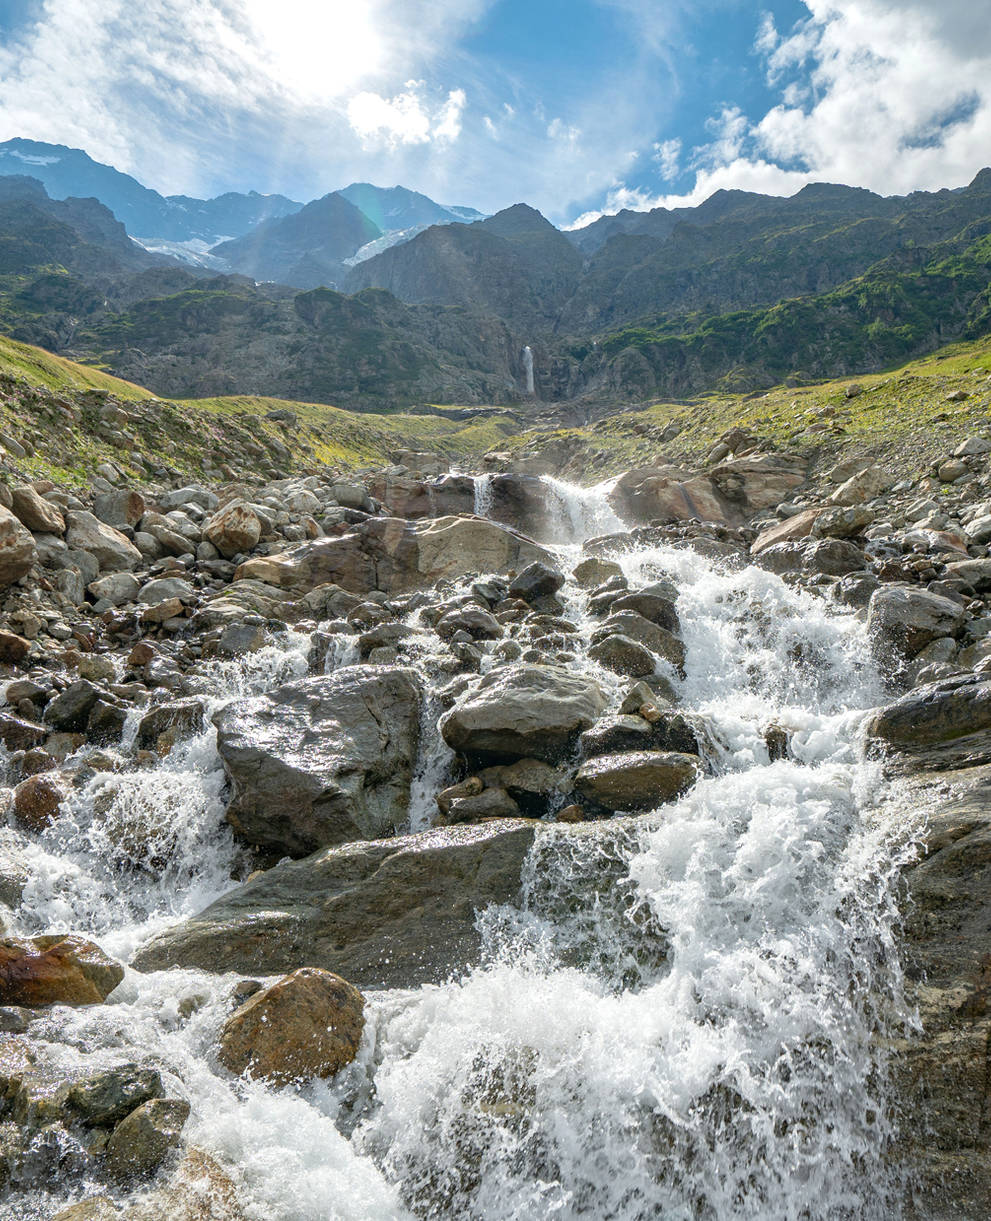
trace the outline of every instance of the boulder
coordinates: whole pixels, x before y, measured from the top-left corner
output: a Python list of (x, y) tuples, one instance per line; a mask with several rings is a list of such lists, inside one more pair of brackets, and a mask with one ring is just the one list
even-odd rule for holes
[(233, 1073), (263, 1079), (278, 1085), (332, 1076), (356, 1057), (364, 1027), (364, 1000), (359, 990), (334, 973), (313, 967), (296, 970), (250, 997), (226, 1022), (220, 1034), (219, 1061)]
[(22, 484), (11, 488), (12, 512), (27, 529), (33, 532), (62, 536), (65, 532), (65, 520), (58, 506), (46, 500), (29, 484)]
[(756, 558), (769, 548), (781, 543), (792, 543), (808, 537), (813, 532), (815, 525), (824, 510), (818, 509), (809, 509), (764, 528), (750, 546), (751, 555)]
[(87, 1005), (103, 1002), (124, 977), (123, 967), (105, 955), (95, 944), (74, 935), (54, 935), (20, 939), (0, 939), (0, 1004), (33, 1007), (52, 1004)]
[(190, 1103), (180, 1099), (156, 1098), (141, 1104), (116, 1125), (107, 1142), (102, 1165), (110, 1177), (122, 1183), (149, 1177), (155, 1173), (180, 1142), (182, 1129), (190, 1112)]
[(644, 523), (658, 520), (669, 522), (696, 520), (728, 524), (732, 515), (732, 510), (713, 481), (707, 476), (692, 477), (674, 467), (632, 469), (620, 476), (607, 496), (609, 503), (620, 517), (629, 522)]
[(456, 752), (498, 763), (531, 757), (554, 764), (575, 744), (581, 732), (590, 727), (606, 707), (606, 696), (599, 684), (586, 676), (551, 665), (518, 664), (491, 671), (441, 719), (440, 726), (444, 739)]
[(227, 559), (238, 554), (251, 551), (261, 539), (262, 525), (257, 513), (242, 501), (232, 501), (215, 513), (206, 524), (203, 531), (203, 537), (215, 547)]
[(299, 861), (284, 862), (230, 892), (195, 917), (161, 933), (136, 954), (133, 965), (141, 971), (173, 966), (196, 967), (210, 971), (276, 974), (311, 965), (337, 973), (361, 989), (411, 987), (442, 980), (477, 963), (481, 945), (475, 913), (490, 904), (511, 903), (519, 894), (522, 867), (536, 834), (535, 825), (518, 819), (491, 823), (458, 825), (386, 840), (353, 843), (323, 850)]
[(819, 574), (838, 576), (844, 576), (867, 568), (869, 561), (864, 551), (853, 543), (845, 539), (829, 537), (814, 540), (805, 544), (802, 550), (802, 566), (808, 571)]
[(528, 538), (501, 524), (476, 517), (448, 517), (413, 523), (393, 518), (369, 518), (344, 535), (307, 541), (277, 556), (250, 559), (238, 567), (235, 580), (253, 579), (303, 596), (322, 584), (335, 584), (353, 593), (366, 593), (377, 589), (396, 594), (430, 587), (442, 578), (455, 578), (475, 573), (507, 572), (537, 561), (554, 564), (550, 554)]
[(909, 751), (941, 745), (991, 728), (991, 681), (986, 676), (969, 674), (953, 677), (917, 688), (877, 713), (867, 725), (867, 736), (898, 750)]
[(881, 648), (892, 644), (908, 657), (914, 657), (927, 645), (938, 638), (956, 635), (962, 628), (965, 616), (963, 607), (950, 599), (917, 587), (883, 586), (871, 596), (868, 611), (868, 630)]
[(132, 527), (137, 526), (145, 512), (145, 502), (141, 494), (134, 490), (120, 489), (98, 495), (94, 498), (93, 513), (102, 522), (117, 529), (127, 526)]
[(10, 510), (0, 507), (0, 587), (8, 586), (27, 574), (37, 557), (37, 548), (31, 534)]
[(775, 506), (785, 500), (806, 480), (806, 462), (796, 455), (772, 453), (755, 453), (719, 463), (709, 473), (710, 481), (727, 503), (750, 513)]
[(138, 594), (140, 587), (138, 580), (129, 572), (114, 572), (98, 579), (88, 586), (88, 591), (96, 601), (106, 602), (113, 606), (117, 606), (134, 601)]
[(641, 678), (654, 674), (657, 666), (657, 659), (649, 649), (626, 635), (616, 632), (607, 632), (598, 635), (598, 639), (588, 650), (588, 658), (614, 673), (628, 677)]
[(669, 630), (646, 618), (634, 609), (619, 610), (614, 602), (609, 616), (592, 635), (591, 642), (595, 645), (610, 636), (617, 634), (635, 641), (669, 662), (677, 668), (682, 668), (685, 660), (685, 648), (681, 640)]
[(670, 633), (677, 634), (680, 630), (680, 622), (673, 600), (645, 590), (622, 594), (613, 601), (609, 608), (611, 614), (618, 614), (622, 612), (633, 612)]
[(463, 513), (468, 514), (474, 512), (475, 490), (473, 477), (464, 475), (449, 475), (429, 481), (384, 472), (372, 479), (369, 488), (370, 494), (382, 503), (391, 516), (408, 519), (432, 518)]
[(872, 465), (849, 478), (846, 482), (842, 483), (829, 498), (833, 505), (847, 506), (859, 505), (872, 500), (890, 488), (895, 481), (895, 477), (876, 465)]
[(529, 565), (513, 579), (509, 586), (509, 596), (531, 602), (540, 598), (556, 594), (566, 581), (563, 574), (555, 568), (539, 561)]
[(698, 756), (676, 752), (633, 751), (598, 756), (583, 764), (575, 777), (575, 787), (587, 799), (610, 811), (650, 809), (683, 793), (695, 782), (699, 773)]
[(122, 533), (101, 521), (90, 512), (79, 510), (67, 512), (66, 519), (67, 526), (66, 542), (69, 547), (92, 555), (103, 572), (132, 571), (142, 563), (141, 552)]
[(137, 1107), (154, 1098), (162, 1097), (164, 1091), (160, 1075), (156, 1070), (141, 1067), (134, 1063), (126, 1063), (73, 1081), (68, 1091), (67, 1102), (84, 1124), (96, 1126), (108, 1126), (116, 1124)]
[(298, 857), (328, 845), (388, 834), (407, 820), (410, 784), (418, 745), (421, 692), (413, 671), (385, 666), (349, 666), (328, 674), (288, 683), (262, 696), (233, 701), (217, 713), (218, 749), (232, 789), (226, 817), (239, 835), (248, 842)]
[(991, 558), (961, 560), (947, 564), (945, 579), (952, 580), (960, 580), (973, 587), (976, 592), (984, 593), (991, 591)]
[(61, 804), (67, 795), (64, 785), (60, 778), (52, 773), (44, 772), (25, 779), (15, 788), (12, 801), (12, 813), (16, 822), (27, 830), (39, 832), (57, 818)]

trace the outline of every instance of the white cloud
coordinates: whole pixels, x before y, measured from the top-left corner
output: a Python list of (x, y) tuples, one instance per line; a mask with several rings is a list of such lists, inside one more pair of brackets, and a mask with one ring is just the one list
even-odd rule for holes
[(675, 178), (680, 171), (680, 161), (682, 149), (682, 141), (678, 138), (673, 138), (654, 144), (654, 160), (658, 165), (661, 176), (666, 181)]
[(555, 118), (547, 125), (546, 134), (550, 139), (571, 144), (577, 143), (581, 135), (581, 130), (573, 125), (569, 125), (559, 118)]
[(966, 184), (991, 158), (991, 25), (981, 7), (968, 0), (804, 0), (810, 16), (784, 36), (766, 15), (756, 31), (755, 48), (764, 58), (768, 83), (779, 92), (780, 102), (761, 116), (747, 116), (737, 107), (725, 105), (709, 124), (713, 139), (691, 153), (696, 179), (692, 191), (677, 195), (612, 188), (601, 211), (586, 213), (574, 226), (626, 207), (692, 206), (720, 189), (740, 189), (787, 196), (812, 181), (830, 181), (865, 187), (887, 195)]
[(392, 148), (398, 145), (426, 144), (432, 140), (451, 141), (460, 135), (462, 113), (466, 104), (466, 93), (460, 89), (449, 92), (442, 104), (433, 107), (426, 96), (423, 81), (407, 81), (404, 91), (391, 98), (386, 98), (375, 92), (364, 91), (351, 98), (346, 108), (349, 125), (367, 149), (382, 144)]

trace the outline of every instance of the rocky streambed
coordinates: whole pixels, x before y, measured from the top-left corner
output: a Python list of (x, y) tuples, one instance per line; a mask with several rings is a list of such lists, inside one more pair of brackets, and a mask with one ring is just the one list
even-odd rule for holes
[(6, 825), (0, 831), (0, 1214), (33, 1218), (477, 1218), (980, 1217), (988, 1214), (986, 801), (991, 721), (990, 498), (983, 443), (897, 485), (872, 469), (837, 469), (826, 484), (809, 483), (803, 463), (735, 430), (702, 472), (657, 465), (591, 490), (509, 470), (481, 476), (444, 472), (430, 455), (356, 480), (326, 474), (250, 487), (124, 487), (108, 476), (80, 495), (15, 479), (0, 516)]

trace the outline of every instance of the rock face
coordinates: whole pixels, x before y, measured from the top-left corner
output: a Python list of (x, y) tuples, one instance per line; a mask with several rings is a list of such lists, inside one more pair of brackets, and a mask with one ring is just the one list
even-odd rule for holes
[(280, 1085), (300, 1080), (333, 1076), (356, 1056), (364, 1026), (364, 998), (355, 987), (333, 973), (316, 968), (301, 968), (252, 996), (226, 1021), (220, 1036), (220, 1061), (232, 1072), (266, 1080)]
[(393, 518), (371, 518), (340, 537), (317, 539), (274, 557), (250, 559), (237, 569), (237, 579), (253, 579), (302, 595), (322, 584), (334, 583), (351, 592), (366, 593), (376, 589), (398, 594), (428, 587), (441, 578), (453, 578), (474, 573), (507, 572), (538, 561), (553, 565), (552, 556), (533, 541), (503, 525), (476, 517), (445, 517), (416, 524)]
[(29, 571), (37, 556), (37, 549), (31, 534), (21, 523), (15, 515), (7, 509), (0, 507), (0, 587), (7, 586), (20, 579)]
[(699, 761), (697, 756), (674, 752), (634, 751), (599, 756), (584, 764), (575, 777), (575, 787), (589, 800), (611, 811), (650, 809), (681, 794), (693, 784), (698, 775)]
[(375, 838), (401, 826), (408, 816), (409, 791), (419, 734), (421, 688), (411, 671), (397, 667), (355, 666), (285, 685), (265, 695), (231, 703), (216, 716), (219, 752), (233, 789), (226, 817), (247, 842), (296, 856), (358, 838)]
[(474, 690), (441, 719), (441, 731), (445, 741), (457, 752), (494, 762), (507, 762), (527, 757), (550, 763), (558, 761), (577, 740), (582, 731), (589, 728), (606, 707), (606, 695), (593, 680), (555, 666), (535, 665), (518, 665), (495, 671), (481, 681)]
[(477, 962), (480, 944), (474, 913), (489, 904), (511, 902), (518, 894), (523, 863), (536, 835), (535, 825), (516, 819), (491, 824), (460, 825), (387, 840), (356, 843), (315, 853), (304, 860), (282, 863), (226, 895), (193, 918), (159, 935), (138, 953), (133, 964), (141, 971), (178, 965), (218, 971), (282, 973), (307, 965), (335, 972), (361, 988), (412, 987), (440, 980)]
[(0, 1004), (32, 1007), (52, 1004), (85, 1005), (102, 1003), (124, 977), (124, 969), (104, 954), (95, 944), (72, 935), (37, 936), (29, 940), (7, 939), (0, 941)]

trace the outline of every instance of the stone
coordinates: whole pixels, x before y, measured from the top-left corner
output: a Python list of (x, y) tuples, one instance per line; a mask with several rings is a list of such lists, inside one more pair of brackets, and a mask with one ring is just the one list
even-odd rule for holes
[(253, 550), (261, 538), (262, 526), (257, 513), (243, 501), (232, 501), (220, 509), (209, 519), (204, 528), (203, 535), (224, 557), (231, 558), (238, 554)]
[(920, 588), (897, 586), (883, 586), (872, 594), (868, 609), (868, 630), (881, 648), (892, 644), (907, 657), (914, 657), (927, 645), (940, 637), (955, 636), (963, 626), (965, 612), (961, 606), (947, 598)]
[(230, 1016), (220, 1034), (219, 1061), (233, 1073), (267, 1081), (277, 1085), (333, 1076), (356, 1057), (364, 1027), (364, 999), (358, 989), (337, 975), (321, 968), (300, 968), (253, 995)]
[(563, 574), (552, 566), (537, 561), (522, 570), (509, 584), (509, 597), (520, 598), (528, 603), (537, 599), (555, 594), (561, 589), (565, 582)]
[(833, 505), (848, 506), (859, 505), (874, 499), (890, 488), (895, 481), (895, 477), (887, 473), (878, 466), (872, 465), (854, 475), (839, 487), (829, 498)]
[(812, 532), (816, 522), (824, 510), (820, 509), (809, 509), (763, 529), (750, 546), (751, 556), (756, 558), (769, 548), (781, 543), (792, 543), (808, 537)]
[(139, 970), (156, 970), (171, 966), (195, 967), (210, 971), (273, 974), (313, 965), (337, 973), (361, 989), (411, 987), (444, 980), (454, 971), (462, 971), (477, 963), (481, 947), (475, 914), (490, 904), (514, 902), (521, 886), (521, 871), (536, 834), (535, 824), (516, 819), (443, 828), (379, 841), (362, 841), (320, 851), (302, 860), (281, 863), (225, 895), (196, 916), (159, 934), (137, 953), (133, 965)]
[(487, 787), (478, 795), (457, 797), (449, 802), (447, 814), (449, 822), (454, 823), (469, 822), (487, 818), (519, 818), (521, 814), (520, 806), (516, 803), (505, 789), (500, 787)]
[(617, 610), (614, 603), (610, 615), (591, 636), (591, 644), (596, 645), (607, 638), (617, 634), (637, 642), (658, 656), (668, 661), (678, 669), (683, 667), (685, 659), (685, 648), (681, 640), (670, 631), (658, 625), (634, 610)]
[(610, 671), (623, 676), (639, 678), (654, 674), (657, 666), (657, 659), (651, 651), (643, 645), (623, 634), (607, 632), (599, 637), (596, 643), (588, 649), (587, 657)]
[(617, 562), (594, 557), (590, 557), (578, 563), (573, 570), (573, 578), (584, 589), (591, 589), (600, 585), (612, 577), (623, 577), (623, 570)]
[(977, 593), (984, 593), (991, 592), (991, 558), (954, 561), (947, 565), (944, 579), (961, 581), (972, 587)]
[(373, 839), (402, 825), (407, 818), (410, 786), (417, 752), (421, 692), (415, 673), (402, 667), (352, 666), (278, 687), (264, 695), (232, 701), (217, 714), (218, 750), (232, 788), (226, 817), (240, 837), (250, 843), (297, 856), (353, 839)]
[(610, 606), (610, 616), (625, 612), (633, 612), (668, 632), (676, 635), (680, 630), (680, 621), (672, 599), (642, 590), (620, 595)]
[(714, 482), (708, 476), (692, 477), (672, 467), (633, 469), (620, 476), (608, 495), (609, 504), (624, 521), (643, 523), (658, 520), (668, 522), (695, 520), (727, 524), (731, 519), (732, 511)]
[(34, 832), (41, 832), (58, 817), (61, 805), (67, 795), (63, 782), (51, 773), (43, 772), (24, 780), (15, 787), (12, 802), (12, 812), (16, 821), (21, 827)]
[(510, 571), (539, 560), (552, 566), (554, 558), (538, 544), (502, 524), (474, 517), (446, 517), (422, 522), (408, 522), (391, 518), (369, 518), (344, 535), (302, 543), (277, 556), (253, 558), (240, 565), (235, 575), (237, 583), (250, 578), (303, 596), (323, 584), (334, 583), (353, 594), (381, 590), (394, 594), (429, 588), (442, 578)]
[(48, 703), (44, 715), (44, 721), (54, 729), (63, 732), (81, 731), (85, 728), (88, 717), (100, 694), (97, 688), (87, 680), (81, 679), (73, 683)]
[(967, 674), (957, 676), (917, 688), (877, 713), (867, 725), (867, 737), (899, 750), (914, 750), (936, 746), (991, 729), (991, 681), (984, 675)]
[(140, 1105), (164, 1094), (161, 1078), (157, 1071), (131, 1063), (127, 1063), (74, 1081), (68, 1091), (67, 1102), (86, 1125), (111, 1127)]
[(867, 568), (869, 562), (865, 551), (846, 539), (828, 537), (814, 540), (806, 544), (802, 549), (802, 565), (807, 571), (823, 575), (844, 576)]
[(142, 563), (141, 551), (120, 532), (102, 522), (90, 512), (76, 510), (66, 513), (66, 542), (69, 547), (90, 554), (98, 563), (100, 570), (107, 572), (132, 571)]
[(598, 683), (587, 677), (555, 666), (518, 663), (490, 672), (439, 721), (442, 735), (449, 746), (460, 753), (493, 762), (507, 762), (528, 757), (555, 764), (575, 744), (581, 732), (590, 727), (606, 707), (606, 695)]
[(846, 507), (838, 506), (820, 511), (814, 520), (810, 532), (812, 538), (821, 538), (847, 539), (859, 535), (873, 523), (875, 513), (861, 505)]
[(62, 536), (65, 532), (65, 520), (58, 506), (46, 500), (29, 484), (15, 485), (11, 490), (12, 512), (27, 529), (33, 532)]
[(110, 1177), (122, 1183), (149, 1177), (156, 1172), (180, 1142), (182, 1129), (190, 1113), (190, 1104), (184, 1100), (157, 1098), (143, 1103), (118, 1123), (108, 1139), (104, 1154), (103, 1165)]
[(24, 661), (31, 648), (31, 643), (23, 637), (9, 631), (0, 631), (0, 662), (11, 665), (16, 665)]
[(96, 601), (104, 601), (113, 606), (118, 606), (135, 600), (141, 587), (138, 581), (130, 572), (115, 572), (107, 575), (91, 583), (88, 587), (88, 591)]
[(93, 500), (93, 514), (103, 523), (117, 529), (137, 526), (145, 512), (145, 503), (141, 494), (133, 490), (120, 489), (98, 495)]
[(691, 787), (699, 775), (699, 761), (697, 756), (677, 752), (634, 751), (599, 756), (583, 764), (575, 778), (575, 788), (586, 798), (611, 811), (649, 809), (673, 799)]
[(29, 572), (37, 557), (37, 550), (35, 542), (31, 534), (10, 510), (0, 507), (0, 587), (11, 585)]
[(147, 582), (141, 586), (136, 599), (144, 605), (155, 605), (163, 601), (172, 599), (191, 600), (195, 597), (195, 592), (188, 580), (180, 577), (161, 577)]
[(33, 1007), (52, 1004), (83, 1005), (102, 1003), (124, 977), (124, 968), (108, 957), (93, 943), (75, 935), (53, 935), (21, 939), (8, 938), (0, 941), (0, 1004)]

